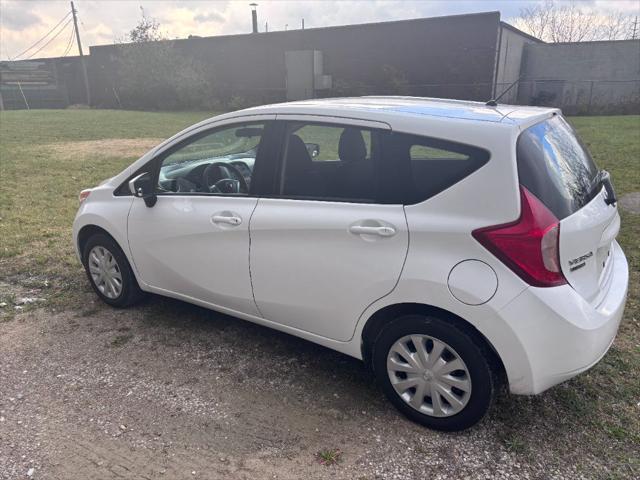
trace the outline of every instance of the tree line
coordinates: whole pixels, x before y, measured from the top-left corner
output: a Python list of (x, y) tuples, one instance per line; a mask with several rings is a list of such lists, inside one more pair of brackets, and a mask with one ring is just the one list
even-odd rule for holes
[(605, 13), (594, 11), (574, 1), (560, 3), (553, 0), (548, 0), (545, 2), (526, 7), (520, 9), (520, 15), (511, 21), (516, 27), (546, 42), (575, 42), (605, 40), (617, 40), (636, 39), (640, 38), (640, 24), (637, 16), (615, 10), (611, 10)]

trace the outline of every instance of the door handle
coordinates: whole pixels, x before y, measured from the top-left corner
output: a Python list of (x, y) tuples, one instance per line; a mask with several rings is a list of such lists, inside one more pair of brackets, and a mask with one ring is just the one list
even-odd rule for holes
[(359, 235), (375, 235), (383, 237), (390, 237), (396, 234), (396, 230), (390, 226), (372, 226), (354, 225), (349, 228), (349, 230), (351, 233)]
[(239, 226), (242, 222), (241, 217), (231, 214), (232, 215), (222, 214), (215, 214), (211, 217), (211, 221), (215, 224), (226, 224), (234, 226)]

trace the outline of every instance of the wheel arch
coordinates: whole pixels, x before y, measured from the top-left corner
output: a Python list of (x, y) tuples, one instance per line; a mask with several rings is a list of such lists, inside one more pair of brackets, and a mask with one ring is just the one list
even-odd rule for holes
[[(118, 308), (122, 308), (134, 304), (142, 297), (143, 293), (136, 272), (126, 251), (116, 237), (103, 227), (92, 223), (88, 223), (81, 227), (78, 231), (76, 235), (77, 248), (80, 254), (80, 258), (90, 282), (93, 288), (100, 297), (108, 304)], [(107, 241), (116, 245), (106, 247), (110, 250), (115, 248), (120, 250), (119, 252), (113, 251), (110, 253), (115, 256), (123, 255), (122, 264), (120, 259), (117, 259), (120, 268), (124, 293), (115, 299), (105, 298), (104, 294), (100, 292), (91, 278), (89, 267), (85, 262), (85, 258), (84, 251), (87, 247), (88, 242), (96, 235), (104, 236), (98, 244)]]
[[(78, 231), (77, 238), (77, 245), (80, 256), (81, 262), (84, 262), (83, 255), (84, 257), (84, 249), (88, 240), (94, 235), (99, 234), (103, 234), (107, 236), (117, 244), (133, 268), (133, 265), (128, 255), (127, 249), (123, 248), (123, 246), (107, 229), (95, 224), (86, 224)], [(135, 269), (132, 268), (134, 271), (135, 276)]]
[(77, 245), (81, 260), (84, 254), (84, 249), (88, 240), (92, 236), (96, 234), (104, 234), (110, 237), (122, 250), (122, 247), (112, 235), (108, 231), (101, 227), (97, 225), (91, 224), (87, 224), (80, 229), (77, 236)]
[(372, 348), (378, 336), (389, 323), (400, 316), (414, 314), (434, 316), (448, 321), (456, 326), (484, 345), (491, 356), (490, 360), (505, 379), (506, 377), (506, 370), (498, 352), (489, 340), (474, 326), (469, 322), (461, 317), (447, 310), (432, 305), (419, 303), (398, 303), (383, 307), (371, 315), (364, 325), (361, 336), (361, 352), (363, 360), (368, 367), (371, 363), (371, 358)]

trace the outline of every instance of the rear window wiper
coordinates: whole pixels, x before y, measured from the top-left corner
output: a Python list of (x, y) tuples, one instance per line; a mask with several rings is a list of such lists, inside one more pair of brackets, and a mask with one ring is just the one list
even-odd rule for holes
[(593, 189), (603, 186), (605, 188), (606, 194), (605, 203), (608, 205), (613, 205), (617, 203), (617, 199), (613, 185), (611, 179), (609, 172), (605, 170), (600, 170), (596, 176), (593, 183)]

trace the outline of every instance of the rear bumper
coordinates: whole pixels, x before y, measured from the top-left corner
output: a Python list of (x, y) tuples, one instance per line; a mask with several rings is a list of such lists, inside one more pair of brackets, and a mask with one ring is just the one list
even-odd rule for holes
[(628, 285), (628, 263), (620, 246), (613, 242), (613, 270), (607, 291), (600, 299), (600, 304), (591, 305), (571, 287), (567, 285), (551, 288), (528, 288), (500, 311), (500, 315), (518, 340), (525, 356), (513, 364), (518, 367), (510, 367), (511, 362), (503, 358), (509, 381), (511, 392), (517, 394), (537, 394), (592, 367), (605, 355), (615, 338), (624, 310)]

